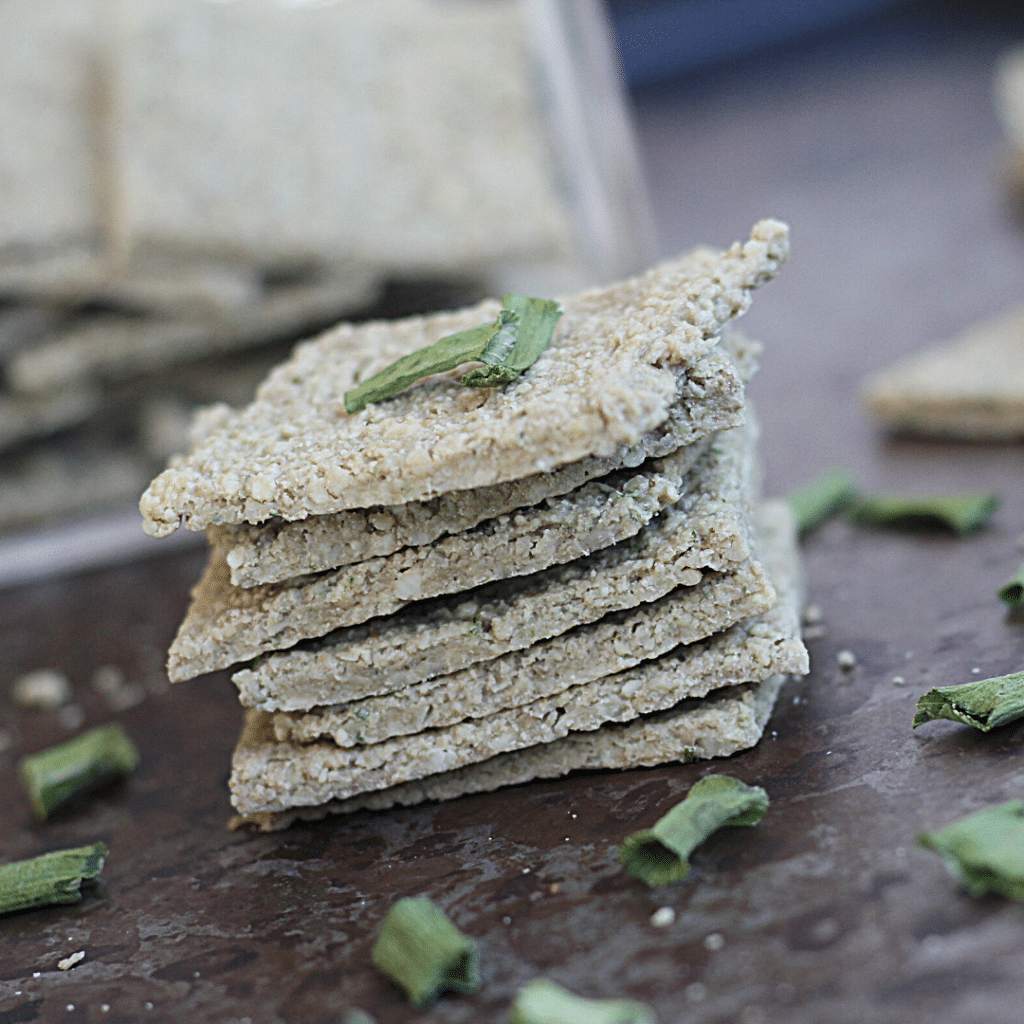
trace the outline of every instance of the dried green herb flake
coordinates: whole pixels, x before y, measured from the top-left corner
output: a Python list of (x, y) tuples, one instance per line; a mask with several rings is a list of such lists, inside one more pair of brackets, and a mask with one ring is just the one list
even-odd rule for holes
[(933, 688), (919, 699), (912, 727), (938, 719), (945, 719), (969, 725), (986, 732), (1024, 716), (1024, 671), (1011, 674), (947, 687)]
[(104, 843), (100, 842), (91, 845), (48, 853), (37, 857), (0, 866), (0, 914), (53, 904), (73, 904), (81, 901), (81, 887), (83, 880), (95, 879), (102, 869), (108, 850)]
[(848, 507), (856, 498), (856, 487), (850, 475), (840, 470), (831, 470), (815, 480), (790, 493), (787, 499), (796, 520), (798, 531), (802, 534), (813, 529), (830, 516)]
[(643, 1004), (632, 1000), (590, 1000), (579, 997), (554, 983), (540, 978), (529, 983), (518, 992), (511, 1009), (512, 1024), (655, 1024), (655, 1017), (651, 1010)]
[(132, 773), (138, 765), (139, 757), (137, 749), (117, 723), (93, 729), (65, 743), (24, 758), (21, 763), (21, 771), (35, 811), (40, 819), (45, 819), (57, 808), (72, 798), (108, 784)]
[(921, 834), (919, 844), (939, 854), (952, 874), (963, 882), (969, 893), (978, 896), (992, 891), (1015, 901), (1024, 901), (1024, 801), (1012, 800), (1003, 804), (973, 813), (939, 831)]
[(1015, 610), (1024, 606), (1024, 563), (1015, 574), (998, 592), (1000, 598), (1006, 605)]
[(934, 497), (878, 495), (855, 502), (850, 511), (851, 518), (863, 525), (904, 529), (940, 526), (962, 535), (976, 531), (988, 523), (1001, 501), (994, 494), (979, 495), (959, 495)]
[(689, 871), (688, 857), (693, 850), (722, 826), (754, 825), (761, 820), (769, 805), (768, 796), (762, 788), (748, 786), (737, 779), (722, 775), (710, 775), (697, 782), (690, 790), (686, 798), (655, 823), (652, 828), (635, 833), (626, 838), (620, 851), (620, 858), (629, 872), (654, 888), (684, 879)]
[(346, 411), (351, 414), (402, 391), (420, 379), (453, 369), (467, 362), (482, 361), (485, 365), (464, 375), (461, 384), (474, 387), (496, 387), (511, 382), (536, 361), (549, 344), (562, 311), (557, 302), (510, 293), (502, 298), (503, 309), (495, 321), (441, 338), (433, 344), (403, 357), (344, 394)]
[(372, 955), (373, 964), (406, 991), (411, 1003), (418, 1008), (430, 1006), (444, 990), (467, 995), (480, 989), (479, 955), (476, 943), (457, 929), (429, 897), (402, 898), (394, 904), (385, 919)]

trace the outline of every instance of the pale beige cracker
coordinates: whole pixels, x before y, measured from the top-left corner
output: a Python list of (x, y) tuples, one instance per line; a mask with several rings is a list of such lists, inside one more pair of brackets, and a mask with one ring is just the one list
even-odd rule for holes
[(950, 345), (926, 350), (870, 377), (863, 386), (863, 399), (873, 415), (889, 430), (968, 440), (1012, 440), (1024, 437), (1024, 306), (995, 316), (970, 329)]
[[(506, 518), (526, 518), (515, 512), (468, 533), (446, 538), (427, 549), (427, 561), (409, 562), (410, 571), (395, 583), (382, 575), (379, 563), (402, 566), (418, 549), (285, 584), (246, 589), (230, 587), (224, 560), (213, 557), (204, 577), (194, 590), (192, 604), (169, 651), (168, 674), (176, 681), (253, 658), (267, 651), (287, 649), (305, 638), (320, 637), (337, 628), (387, 614), (422, 598), (454, 590), (447, 560), (451, 555), (476, 568), (478, 585), (515, 574), (508, 567), (532, 563), (542, 569), (541, 554), (578, 548), (587, 538), (562, 527), (565, 520), (555, 515), (551, 529), (502, 546), (497, 561), (479, 562), (465, 557), (478, 549), (464, 539), (479, 536), (481, 550), (491, 535), (490, 526)], [(726, 432), (686, 478), (687, 495), (655, 520), (658, 539), (676, 538), (678, 543), (652, 547), (650, 536), (637, 550), (626, 541), (603, 548), (614, 568), (607, 574), (604, 560), (566, 570), (575, 577), (580, 570), (598, 586), (580, 588), (608, 596), (604, 611), (596, 610), (607, 598), (591, 598), (591, 618), (599, 618), (620, 596), (611, 594), (628, 587), (631, 605), (647, 599), (643, 594), (664, 583), (664, 574), (653, 573), (651, 586), (636, 577), (649, 574), (655, 564), (681, 575), (681, 568), (723, 568), (749, 558), (747, 511), (740, 487), (753, 476), (753, 448), (748, 427)], [(614, 492), (602, 492), (594, 481), (581, 490), (595, 489), (606, 502), (576, 510), (578, 527), (588, 527), (587, 509), (604, 509), (615, 517), (621, 507), (629, 514), (637, 503)], [(563, 628), (586, 621), (587, 604), (573, 606), (570, 615), (580, 615)], [(365, 590), (368, 579), (391, 584), (387, 591)], [(608, 529), (594, 518), (589, 538), (597, 538)], [(706, 477), (732, 487), (707, 488)], [(473, 586), (468, 568), (461, 576), (462, 586)], [(696, 582), (696, 574), (689, 573), (688, 582)]]
[(276, 742), (265, 735), (257, 745), (236, 749), (231, 776), (232, 801), (241, 814), (282, 811), (295, 806), (313, 806), (464, 767), (504, 753), (558, 740), (573, 732), (590, 732), (609, 722), (622, 722), (675, 706), (681, 699), (703, 697), (712, 690), (808, 670), (807, 653), (799, 637), (800, 588), (793, 530), (786, 559), (792, 577), (775, 581), (781, 600), (770, 612), (748, 619), (707, 640), (679, 647), (669, 654), (630, 669), (508, 711), (411, 736), (400, 737), (364, 747), (342, 748), (327, 741), (304, 745)]
[(13, 356), (5, 370), (12, 389), (27, 394), (37, 394), (98, 381), (115, 381), (153, 372), (184, 361), (236, 350), (263, 343), (277, 336), (295, 332), (361, 306), (376, 293), (376, 280), (363, 268), (353, 267), (350, 274), (264, 293), (260, 301), (200, 318), (133, 317), (113, 314), (70, 325), (45, 342)]
[(343, 747), (377, 743), (394, 737), (452, 725), (464, 719), (476, 719), (521, 705), (627, 669), (672, 650), (680, 644), (693, 643), (722, 630), (742, 619), (769, 610), (776, 601), (775, 590), (760, 564), (756, 562), (728, 574), (709, 574), (694, 588), (678, 588), (665, 597), (625, 613), (617, 613), (525, 649), (385, 695), (299, 713), (279, 713), (273, 718), (276, 739), (303, 744), (326, 738)]
[[(589, 480), (625, 467), (636, 467), (649, 458), (662, 457), (684, 446), (695, 446), (713, 432), (742, 423), (743, 385), (752, 375), (758, 347), (741, 338), (732, 338), (725, 352), (714, 351), (701, 359), (680, 379), (679, 394), (665, 422), (630, 447), (610, 458), (589, 457), (549, 472), (482, 488), (449, 492), (427, 501), (334, 513), (295, 522), (275, 520), (263, 525), (242, 524), (208, 527), (209, 541), (224, 557), (230, 569), (232, 585), (248, 587), (282, 580), (389, 554), (403, 547), (427, 545), (443, 535), (462, 532), (488, 519), (576, 489)], [(694, 461), (701, 450), (694, 447)]]
[(448, 334), (492, 320), (500, 307), (493, 300), (463, 311), (360, 326), (342, 325), (303, 345), (261, 385), (254, 402), (239, 413), (215, 407), (198, 424), (196, 445), (155, 480), (140, 503), (148, 533), (169, 535), (183, 520), (194, 530), (215, 524), (303, 518), (342, 510), (425, 500), (438, 494), (521, 478), (590, 456), (610, 457), (662, 423), (676, 399), (679, 377), (718, 342), (724, 324), (748, 308), (752, 290), (774, 275), (788, 251), (788, 230), (779, 221), (757, 223), (749, 241), (723, 252), (702, 249), (611, 287), (587, 291), (563, 301), (565, 312), (545, 353), (513, 384), (499, 389), (461, 388), (458, 371), (436, 376), (351, 416), (344, 412), (343, 395), (357, 380)]
[[(577, 770), (625, 769), (727, 756), (755, 745), (761, 737), (786, 676), (777, 674), (757, 683), (743, 684), (715, 692), (703, 699), (685, 699), (671, 709), (622, 723), (610, 723), (590, 732), (574, 732), (557, 741), (499, 755), (479, 763), (344, 799), (279, 811), (234, 816), (231, 828), (253, 827), (266, 832), (284, 829), (297, 821), (310, 821), (363, 809), (377, 810), (457, 798), (466, 794), (488, 792), (538, 779), (556, 778)], [(249, 711), (235, 755), (267, 748), (273, 742), (272, 726), (267, 716)]]
[(336, 631), (321, 640), (304, 643), (290, 651), (268, 654), (233, 676), (243, 704), (268, 711), (297, 710), (381, 694), (518, 650), (605, 615), (662, 597), (676, 587), (696, 586), (703, 572), (692, 564), (707, 559), (709, 549), (730, 550), (723, 566), (734, 569), (750, 556), (746, 522), (751, 496), (756, 490), (754, 423), (719, 436), (696, 473), (692, 500), (655, 520), (633, 538), (574, 563), (413, 606), (393, 616)]

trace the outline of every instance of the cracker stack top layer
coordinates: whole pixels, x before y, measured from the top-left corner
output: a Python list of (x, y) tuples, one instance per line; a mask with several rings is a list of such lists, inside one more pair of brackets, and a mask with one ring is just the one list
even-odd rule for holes
[(593, 289), (563, 301), (565, 313), (545, 354), (514, 384), (501, 389), (463, 389), (456, 371), (433, 378), (350, 417), (344, 411), (343, 392), (396, 359), (449, 334), (493, 319), (499, 306), (491, 301), (461, 312), (360, 326), (342, 325), (299, 347), (291, 359), (272, 373), (251, 405), (238, 413), (217, 405), (198, 424), (192, 450), (155, 480), (141, 500), (145, 531), (159, 537), (173, 532), (182, 521), (193, 530), (216, 524), (263, 521), (275, 516), (291, 520), (353, 508), (421, 500), (449, 491), (501, 483), (593, 455), (609, 456), (621, 445), (630, 445), (665, 419), (686, 366), (714, 346), (725, 322), (747, 310), (751, 290), (772, 277), (788, 253), (788, 230), (783, 223), (769, 219), (754, 226), (750, 241), (721, 252), (704, 249), (663, 264), (641, 276), (605, 289)]

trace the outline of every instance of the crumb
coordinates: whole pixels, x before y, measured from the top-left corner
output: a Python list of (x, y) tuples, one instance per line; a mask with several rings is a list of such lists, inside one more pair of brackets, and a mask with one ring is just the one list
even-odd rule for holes
[(662, 928), (670, 926), (675, 922), (676, 916), (675, 910), (671, 907), (667, 906), (663, 906), (653, 913), (650, 919), (651, 925), (657, 928)]
[(40, 669), (28, 673), (15, 680), (12, 687), (12, 698), (20, 707), (42, 710), (55, 710), (68, 702), (72, 696), (71, 684), (63, 673), (54, 669)]
[(85, 958), (85, 950), (80, 950), (59, 961), (57, 965), (60, 970), (65, 971), (69, 970)]
[(906, 681), (904, 677), (900, 675), (895, 675), (892, 679), (893, 684), (899, 686), (904, 685)]
[(856, 656), (850, 650), (843, 650), (837, 653), (836, 658), (839, 665), (843, 670), (851, 670), (857, 663)]
[(703, 941), (704, 948), (711, 952), (717, 952), (724, 948), (725, 944), (725, 938), (718, 932), (707, 935)]
[(823, 619), (823, 613), (821, 608), (816, 604), (808, 604), (804, 609), (802, 618), (804, 623), (808, 625), (819, 624)]
[(981, 671), (980, 667), (974, 667), (971, 669), (971, 673), (976, 675), (981, 673)]

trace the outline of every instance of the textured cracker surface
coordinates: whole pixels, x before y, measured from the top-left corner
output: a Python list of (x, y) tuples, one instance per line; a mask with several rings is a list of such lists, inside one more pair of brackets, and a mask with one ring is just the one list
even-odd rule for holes
[(799, 563), (791, 521), (788, 542), (775, 582), (780, 600), (773, 610), (740, 623), (706, 641), (679, 647), (669, 654), (636, 667), (485, 718), (362, 747), (342, 748), (325, 740), (304, 746), (265, 739), (254, 746), (239, 745), (233, 760), (231, 784), (233, 802), (242, 814), (284, 810), (294, 806), (311, 806), (453, 770), (507, 752), (559, 739), (573, 732), (589, 732), (608, 722), (622, 722), (672, 707), (686, 697), (702, 697), (713, 689), (762, 680), (774, 675), (808, 671), (807, 653), (799, 637)]
[(872, 414), (888, 429), (924, 435), (971, 440), (1011, 440), (1024, 437), (1024, 306), (1004, 313), (973, 327), (952, 344), (926, 350), (870, 377), (864, 384), (864, 400)]
[[(231, 827), (255, 827), (263, 831), (283, 830), (298, 820), (317, 820), (330, 814), (347, 813), (361, 809), (383, 810), (396, 805), (407, 806), (430, 800), (447, 800), (471, 793), (485, 792), (538, 779), (557, 777), (580, 769), (626, 769), (677, 761), (683, 762), (727, 756), (752, 746), (760, 739), (786, 675), (774, 675), (760, 682), (731, 687), (703, 699), (684, 699), (676, 707), (624, 723), (607, 724), (594, 731), (573, 733), (553, 742), (499, 755), (479, 763), (342, 800), (272, 812), (261, 812), (233, 817)], [(236, 750), (258, 749), (272, 741), (272, 729), (267, 717), (250, 711)]]
[[(419, 602), (402, 615), (373, 619), (363, 627), (343, 628), (295, 651), (271, 654), (235, 677), (244, 702), (281, 710), (298, 710), (384, 692), (523, 647), (614, 611), (660, 597), (677, 586), (699, 583), (702, 569), (723, 570), (739, 565), (750, 557), (748, 513), (750, 493), (756, 488), (751, 425), (723, 433), (687, 477), (687, 494), (633, 537), (574, 562), (437, 601)], [(186, 678), (212, 654), (224, 660), (222, 635), (197, 626), (169, 669), (172, 679)]]
[[(206, 573), (193, 592), (193, 602), (169, 651), (169, 672), (174, 681), (250, 659), (264, 652), (288, 648), (304, 638), (321, 637), (340, 626), (357, 624), (390, 613), (416, 601), (465, 590), (510, 577), (535, 574), (550, 566), (565, 564), (633, 537), (666, 505), (679, 510), (680, 489), (697, 487), (701, 475), (685, 471), (690, 449), (682, 449), (662, 460), (652, 460), (638, 472), (624, 470), (587, 484), (573, 493), (488, 521), (470, 531), (446, 537), (425, 548), (404, 549), (392, 555), (286, 583), (246, 589), (231, 587), (224, 561), (214, 551)], [(731, 549), (720, 536), (709, 536), (709, 527), (699, 520), (691, 523), (689, 566), (722, 568), (725, 563), (746, 558), (745, 541), (734, 536)], [(723, 442), (697, 463), (702, 466), (740, 453)], [(703, 536), (716, 548), (706, 558), (692, 561)], [(663, 563), (679, 553), (672, 549), (655, 555)], [(734, 557), (737, 545), (745, 549), (742, 557)], [(678, 515), (669, 515), (667, 521), (677, 525)], [(743, 526), (733, 521), (733, 534)]]
[(307, 743), (324, 737), (344, 747), (376, 743), (395, 736), (407, 735), (512, 708), (618, 672), (729, 627), (738, 620), (770, 609), (776, 599), (774, 589), (758, 563), (724, 576), (709, 575), (693, 588), (679, 588), (660, 600), (643, 605), (628, 613), (617, 613), (531, 647), (393, 693), (338, 706), (274, 716), (274, 732), (277, 740)]
[(734, 337), (727, 348), (737, 368), (717, 349), (698, 361), (679, 381), (679, 395), (663, 424), (611, 458), (588, 457), (548, 472), (482, 488), (449, 492), (427, 501), (340, 512), (293, 522), (276, 520), (264, 525), (240, 524), (207, 528), (211, 544), (222, 553), (230, 569), (232, 585), (247, 587), (286, 579), (392, 553), (402, 547), (427, 545), (441, 536), (469, 529), (486, 519), (571, 491), (589, 480), (627, 466), (638, 467), (646, 458), (661, 457), (683, 446), (695, 445), (715, 431), (742, 423), (743, 383), (752, 375), (759, 346)]
[(215, 408), (202, 420), (193, 449), (152, 482), (140, 505), (147, 532), (161, 537), (176, 529), (184, 516), (193, 530), (224, 523), (262, 522), (276, 516), (291, 520), (347, 509), (422, 500), (450, 491), (484, 486), (524, 477), (590, 456), (610, 457), (663, 422), (676, 398), (679, 375), (716, 345), (724, 325), (749, 307), (752, 290), (774, 275), (788, 251), (788, 229), (769, 219), (754, 226), (751, 240), (723, 253), (704, 249), (662, 264), (634, 279), (562, 300), (565, 311), (549, 347), (515, 384), (499, 389), (465, 389), (458, 382), (458, 370), (431, 378), (394, 397), (349, 416), (344, 412), (343, 393), (356, 381), (447, 334), (494, 319), (499, 306), (492, 300), (465, 311), (360, 326), (342, 325), (303, 345), (267, 378), (252, 404), (239, 412)]

